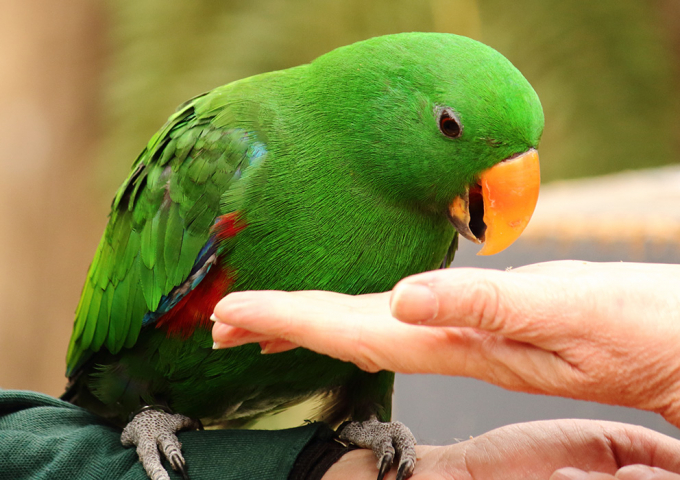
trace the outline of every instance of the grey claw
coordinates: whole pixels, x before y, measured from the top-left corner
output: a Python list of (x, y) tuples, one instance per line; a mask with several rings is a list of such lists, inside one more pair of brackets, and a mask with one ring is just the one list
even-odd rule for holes
[(393, 455), (388, 453), (383, 456), (381, 461), (379, 465), (379, 470), (377, 480), (382, 480), (387, 472), (391, 469), (393, 461)]
[(396, 480), (403, 480), (407, 479), (411, 477), (413, 473), (415, 465), (415, 462), (409, 458), (407, 461), (402, 460), (399, 466), (397, 474)]
[(190, 480), (185, 466), (184, 464), (179, 467), (180, 468), (175, 468), (176, 471), (179, 471), (182, 476), (183, 480)]

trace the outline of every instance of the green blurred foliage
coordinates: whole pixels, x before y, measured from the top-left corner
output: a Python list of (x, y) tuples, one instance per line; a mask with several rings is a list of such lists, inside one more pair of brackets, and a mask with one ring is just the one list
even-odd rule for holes
[(467, 35), (493, 46), (513, 61), (534, 85), (544, 105), (547, 125), (540, 150), (545, 180), (591, 175), (629, 168), (638, 168), (678, 161), (676, 148), (680, 127), (679, 91), (674, 65), (676, 60), (664, 32), (657, 2), (636, 0), (519, 0), (512, 2), (500, 0), (118, 0), (110, 2), (111, 59), (107, 79), (106, 117), (107, 133), (101, 169), (108, 193), (121, 181), (140, 149), (178, 104), (201, 92), (242, 77), (305, 63), (336, 47), (378, 35), (407, 31), (442, 31)]
[[(545, 179), (551, 179), (602, 174), (619, 170), (654, 166), (680, 161), (676, 147), (680, 128), (679, 90), (675, 67), (679, 59), (674, 57), (668, 36), (662, 27), (658, 2), (634, 0), (522, 0), (514, 3), (515, 7), (502, 0), (480, 0), (483, 40), (509, 57), (538, 91), (546, 116), (546, 127), (541, 145), (542, 173)], [(680, 19), (676, 19), (675, 28), (680, 28)]]

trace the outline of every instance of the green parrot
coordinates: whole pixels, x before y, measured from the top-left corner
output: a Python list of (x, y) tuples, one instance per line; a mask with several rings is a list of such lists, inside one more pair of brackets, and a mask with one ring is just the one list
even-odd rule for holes
[(174, 469), (185, 470), (175, 430), (198, 425), (245, 426), (255, 418), (322, 394), (326, 403), (318, 418), (336, 426), (349, 419), (340, 436), (377, 453), (380, 479), (399, 457), (398, 479), (411, 477), (415, 463), (415, 440), (404, 425), (390, 421), (394, 374), (387, 371), (368, 373), (354, 365), (300, 348), (264, 356), (256, 344), (213, 351), (210, 318), (216, 303), (229, 292), (243, 290), (327, 290), (351, 294), (387, 291), (405, 276), (449, 265), (457, 246), (458, 234), (483, 245), (482, 254), (499, 252), (517, 238), (531, 217), (538, 196), (539, 176), (537, 149), (544, 122), (540, 101), (529, 83), (507, 59), (491, 48), (465, 37), (438, 33), (405, 33), (374, 38), (331, 51), (309, 64), (239, 80), (196, 97), (181, 105), (143, 150), (113, 200), (110, 219), (89, 270), (76, 315), (67, 356), (69, 384), (63, 397), (124, 427), (123, 443), (136, 444), (145, 468), (153, 479), (165, 478), (156, 441)]

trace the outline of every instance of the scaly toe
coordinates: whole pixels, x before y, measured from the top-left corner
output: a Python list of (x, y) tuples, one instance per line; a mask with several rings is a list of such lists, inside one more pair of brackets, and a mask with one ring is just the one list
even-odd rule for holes
[(397, 454), (400, 459), (397, 480), (404, 480), (410, 477), (413, 473), (416, 461), (416, 454), (415, 450), (416, 440), (408, 428), (400, 422), (379, 422), (376, 417), (364, 422), (352, 422), (346, 425), (339, 434), (340, 438), (351, 442), (361, 447), (371, 449), (379, 460), (378, 467), (379, 471), (378, 480), (382, 480), (385, 475), (390, 469)]
[(136, 445), (139, 458), (148, 476), (153, 480), (171, 480), (161, 462), (160, 451), (165, 456), (173, 469), (180, 472), (184, 479), (188, 479), (186, 464), (181, 452), (181, 444), (174, 433), (182, 429), (199, 427), (197, 422), (183, 415), (173, 414), (154, 409), (144, 409), (133, 418), (124, 429), (121, 438), (121, 443), (125, 446)]

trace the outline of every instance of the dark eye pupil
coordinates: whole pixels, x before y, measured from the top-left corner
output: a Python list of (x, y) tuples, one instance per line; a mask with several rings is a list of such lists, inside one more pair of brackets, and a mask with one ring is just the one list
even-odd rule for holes
[(461, 132), (461, 127), (457, 119), (453, 118), (445, 112), (440, 116), (440, 128), (443, 134), (451, 138), (456, 138), (460, 136)]

